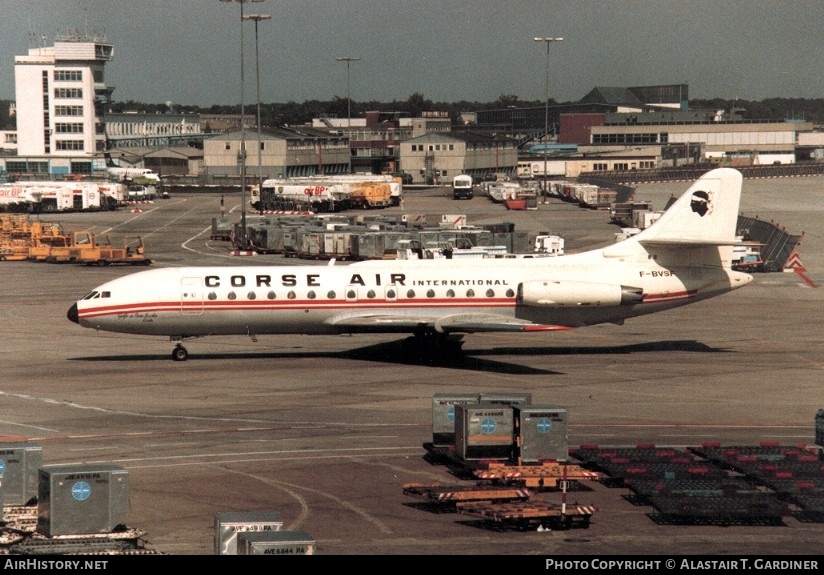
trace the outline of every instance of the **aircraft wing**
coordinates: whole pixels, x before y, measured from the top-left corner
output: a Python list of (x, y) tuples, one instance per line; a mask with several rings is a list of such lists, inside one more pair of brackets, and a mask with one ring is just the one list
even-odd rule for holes
[(328, 324), (357, 331), (410, 332), (427, 327), (439, 333), (508, 332), (556, 331), (571, 329), (567, 326), (537, 324), (524, 320), (491, 314), (452, 314), (439, 317), (364, 313), (353, 315), (348, 314), (334, 317), (327, 320)]

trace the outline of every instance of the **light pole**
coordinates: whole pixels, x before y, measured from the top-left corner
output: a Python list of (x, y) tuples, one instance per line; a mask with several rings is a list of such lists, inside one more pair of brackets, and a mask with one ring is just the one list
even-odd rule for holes
[(249, 246), (246, 219), (246, 204), (245, 200), (246, 194), (246, 157), (245, 134), (245, 113), (244, 90), (244, 38), (243, 31), (244, 9), (244, 4), (248, 2), (262, 2), (265, 0), (219, 0), (222, 2), (235, 2), (239, 4), (240, 8), (240, 84), (241, 116), (240, 120), (241, 128), (241, 140), (240, 149), (238, 153), (238, 158), (240, 165), (241, 191), (241, 239), (238, 253), (248, 253)]
[(344, 57), (337, 57), (335, 61), (345, 61), (347, 66), (347, 121), (348, 135), (350, 150), (350, 172), (351, 170), (351, 109), (350, 86), (350, 68), (351, 62), (360, 60), (359, 57), (348, 56)]
[(544, 148), (544, 168), (543, 172), (544, 182), (544, 197), (548, 196), (548, 191), (547, 168), (548, 164), (547, 159), (548, 149), (546, 140), (548, 137), (548, 116), (549, 94), (549, 48), (551, 43), (558, 42), (562, 42), (563, 38), (559, 37), (555, 38), (547, 37), (535, 37), (533, 42), (542, 42), (546, 44), (546, 68), (545, 91), (545, 117)]
[(251, 14), (243, 17), (244, 19), (254, 21), (255, 25), (255, 48), (256, 70), (257, 98), (257, 120), (258, 146), (258, 188), (260, 192), (262, 185), (262, 157), (261, 132), (260, 88), (259, 63), (258, 24), (261, 20), (270, 20), (272, 15), (262, 14)]

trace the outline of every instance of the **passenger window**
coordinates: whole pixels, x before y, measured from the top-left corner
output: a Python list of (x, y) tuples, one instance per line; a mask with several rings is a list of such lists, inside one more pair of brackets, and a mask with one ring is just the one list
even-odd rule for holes
[(427, 297), (430, 298), (434, 298), (435, 296), (435, 291), (431, 289), (427, 291)]
[(470, 298), (475, 297), (475, 293), (473, 289), (468, 289), (466, 293), (466, 296)]
[(267, 294), (267, 298), (270, 300), (272, 300), (276, 299), (276, 295), (274, 291), (269, 291)]
[(371, 299), (375, 298), (375, 291), (370, 289), (367, 293), (367, 298)]
[(256, 295), (255, 292), (251, 291), (247, 293), (247, 298), (248, 300), (252, 300), (256, 299)]
[(515, 294), (513, 290), (511, 288), (507, 290), (506, 295), (508, 297), (514, 297)]
[(449, 289), (446, 294), (448, 298), (453, 298), (455, 297), (455, 293), (454, 290), (450, 289)]
[(308, 299), (315, 299), (316, 297), (316, 295), (314, 291), (310, 290), (307, 294)]
[(491, 298), (495, 296), (495, 294), (494, 290), (490, 289), (486, 291), (486, 296), (489, 298)]
[(414, 298), (415, 296), (415, 294), (414, 290), (410, 289), (407, 292), (407, 298)]
[(208, 297), (209, 300), (216, 300), (217, 298), (217, 296), (215, 292), (210, 292), (207, 297)]
[(236, 295), (234, 291), (228, 293), (228, 299), (231, 300), (235, 300), (237, 296)]
[(293, 291), (289, 291), (287, 295), (287, 298), (291, 300), (296, 298), (296, 293)]
[(327, 298), (330, 299), (334, 299), (336, 298), (336, 294), (335, 291), (331, 290), (327, 293)]

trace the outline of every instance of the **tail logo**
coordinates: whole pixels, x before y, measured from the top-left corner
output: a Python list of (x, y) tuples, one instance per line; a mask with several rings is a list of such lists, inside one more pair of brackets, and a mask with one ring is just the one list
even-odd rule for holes
[(691, 206), (692, 211), (702, 217), (709, 213), (712, 213), (713, 206), (711, 193), (699, 190), (693, 193), (690, 206)]

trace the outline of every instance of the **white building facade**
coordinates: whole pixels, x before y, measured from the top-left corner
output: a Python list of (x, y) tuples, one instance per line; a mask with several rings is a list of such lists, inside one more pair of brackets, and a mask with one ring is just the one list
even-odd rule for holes
[[(36, 164), (46, 163), (48, 172), (55, 173), (48, 165), (51, 159), (56, 159), (61, 171), (67, 168), (72, 173), (91, 173), (95, 155), (101, 158), (105, 147), (105, 133), (103, 115), (104, 106), (109, 100), (111, 91), (104, 83), (104, 65), (113, 59), (113, 46), (99, 38), (77, 36), (58, 39), (52, 46), (29, 49), (28, 55), (15, 57), (15, 79), (17, 114), (17, 151), (22, 161), (32, 160)], [(69, 166), (59, 159), (70, 160)], [(40, 165), (36, 170), (25, 171), (43, 171)]]

